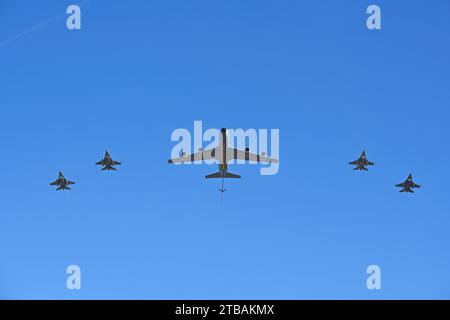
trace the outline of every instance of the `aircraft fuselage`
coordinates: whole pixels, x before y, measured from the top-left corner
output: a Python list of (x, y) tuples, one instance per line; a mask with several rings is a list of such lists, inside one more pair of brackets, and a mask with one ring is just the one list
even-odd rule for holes
[(219, 171), (223, 174), (225, 174), (228, 170), (228, 164), (227, 166), (228, 160), (227, 156), (228, 144), (228, 136), (226, 128), (222, 128), (221, 131), (218, 150), (218, 155), (216, 155), (219, 159)]

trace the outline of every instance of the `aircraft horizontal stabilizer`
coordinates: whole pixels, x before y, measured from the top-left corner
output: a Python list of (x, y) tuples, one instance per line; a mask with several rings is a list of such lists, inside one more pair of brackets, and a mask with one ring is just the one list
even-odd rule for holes
[(218, 173), (211, 174), (206, 176), (206, 179), (226, 178), (232, 178), (237, 179), (241, 178), (241, 176), (231, 173), (225, 172), (227, 173), (222, 174), (221, 172), (216, 172)]

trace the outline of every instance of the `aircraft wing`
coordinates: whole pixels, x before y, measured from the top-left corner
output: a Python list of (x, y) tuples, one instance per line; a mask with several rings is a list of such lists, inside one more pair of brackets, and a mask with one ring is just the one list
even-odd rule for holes
[(100, 160), (102, 161), (96, 162), (96, 165), (103, 165), (104, 161), (105, 160)]
[(268, 163), (278, 163), (279, 161), (280, 160), (274, 158), (270, 158), (264, 155), (259, 155), (249, 152), (237, 149), (230, 148), (233, 154), (233, 159), (250, 161)]
[(413, 187), (416, 188), (421, 188), (421, 185), (419, 185), (415, 183), (414, 183)]
[(349, 162), (349, 165), (357, 165), (358, 160), (354, 160), (356, 161)]
[(117, 161), (113, 161), (113, 165), (121, 165), (121, 162)]
[(367, 165), (371, 166), (375, 165), (375, 163), (370, 161), (367, 161)]
[(75, 183), (75, 182), (68, 180), (67, 183), (69, 185), (74, 185)]
[(204, 150), (194, 153), (195, 154), (181, 155), (183, 156), (177, 158), (171, 159), (168, 162), (172, 164), (176, 164), (190, 162), (205, 160), (215, 159), (216, 149), (218, 148), (214, 148), (214, 149), (207, 150), (203, 151)]
[(403, 188), (405, 184), (406, 183), (401, 183), (394, 186), (397, 187), (402, 187)]
[(59, 184), (57, 183), (60, 181), (56, 180), (54, 182), (50, 183), (51, 186), (55, 186)]

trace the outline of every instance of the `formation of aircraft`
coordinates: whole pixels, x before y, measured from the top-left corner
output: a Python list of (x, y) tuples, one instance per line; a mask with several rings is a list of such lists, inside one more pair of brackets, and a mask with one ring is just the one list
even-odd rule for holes
[[(67, 190), (71, 190), (70, 185), (74, 185), (76, 183), (73, 181), (71, 181), (65, 178), (64, 174), (63, 174), (60, 170), (58, 179), (51, 183), (49, 184), (52, 186), (57, 186), (57, 187), (56, 191)], [(121, 163), (112, 159), (108, 151), (106, 151), (104, 158), (104, 159), (96, 163), (96, 165), (101, 165), (104, 167), (100, 170), (104, 170), (111, 171), (111, 170), (116, 171), (117, 169), (113, 167), (120, 164), (121, 166)]]
[[(240, 175), (228, 171), (228, 163), (233, 160), (239, 160), (250, 161), (260, 163), (279, 163), (278, 159), (268, 157), (264, 152), (260, 155), (250, 152), (249, 147), (242, 150), (234, 148), (229, 145), (230, 140), (228, 132), (226, 128), (221, 128), (219, 138), (219, 143), (217, 147), (207, 150), (200, 149), (197, 153), (187, 154), (182, 153), (179, 157), (167, 160), (171, 164), (188, 163), (205, 160), (217, 160), (219, 171), (205, 176), (206, 179), (222, 179), (222, 184), (218, 191), (221, 192), (223, 202), (223, 195), (226, 190), (224, 187), (224, 179), (241, 179)], [(103, 159), (94, 164), (102, 166), (102, 171), (116, 171), (115, 166), (121, 165), (121, 162), (114, 160), (111, 156), (107, 150)], [(363, 150), (360, 156), (357, 160), (348, 163), (356, 167), (352, 170), (367, 171), (369, 166), (374, 166), (376, 162), (368, 161), (365, 150)], [(395, 185), (395, 187), (401, 188), (400, 193), (415, 193), (414, 189), (418, 189), (422, 187), (413, 181), (412, 173), (408, 177), (403, 183)], [(71, 190), (70, 186), (76, 183), (65, 178), (64, 174), (60, 170), (58, 179), (49, 184), (52, 186), (57, 186), (57, 191), (66, 190)]]
[[(352, 162), (349, 162), (350, 165), (353, 165), (357, 166), (352, 170), (368, 171), (367, 165), (368, 166), (373, 166), (376, 164), (375, 163), (368, 160), (367, 159), (365, 150), (364, 149), (360, 157), (356, 160)], [(395, 185), (395, 187), (403, 188), (399, 191), (402, 193), (404, 192), (409, 193), (414, 193), (413, 189), (416, 188), (420, 188), (421, 186), (415, 183), (413, 180), (412, 174), (409, 174), (407, 180), (402, 183)]]

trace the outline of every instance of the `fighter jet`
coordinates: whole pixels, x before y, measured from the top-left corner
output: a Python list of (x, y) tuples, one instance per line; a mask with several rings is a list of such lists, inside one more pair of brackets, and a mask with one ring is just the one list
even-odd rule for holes
[(363, 151), (361, 155), (358, 159), (348, 164), (353, 165), (357, 166), (352, 170), (368, 171), (368, 170), (367, 166), (371, 166), (375, 165), (375, 163), (367, 160), (365, 151)]
[(421, 188), (421, 186), (415, 183), (413, 180), (412, 174), (409, 174), (409, 175), (406, 181), (402, 183), (396, 185), (394, 186), (398, 187), (403, 189), (399, 191), (401, 192), (412, 193), (414, 193), (414, 188)]
[(98, 162), (96, 162), (96, 165), (100, 165), (103, 166), (102, 171), (106, 171), (105, 170), (109, 171), (113, 170), (114, 171), (118, 170), (113, 166), (120, 165), (121, 165), (121, 162), (115, 161), (112, 159), (108, 151), (107, 150), (104, 157), (105, 158)]
[(71, 188), (67, 186), (72, 185), (73, 185), (76, 183), (65, 178), (62, 172), (59, 172), (59, 176), (58, 179), (51, 183), (49, 184), (52, 186), (58, 186), (57, 191), (64, 190), (71, 190)]
[[(197, 153), (185, 155), (183, 152), (180, 157), (167, 161), (171, 164), (187, 163), (191, 162), (214, 159), (218, 161), (219, 172), (208, 175), (204, 178), (209, 179), (222, 179), (222, 181), (227, 178), (234, 179), (238, 179), (242, 176), (228, 172), (228, 162), (232, 160), (242, 160), (266, 163), (279, 163), (278, 159), (268, 158), (264, 152), (259, 155), (250, 152), (250, 149), (240, 150), (233, 148), (229, 146), (229, 135), (226, 128), (222, 128), (220, 131), (218, 147), (208, 150), (199, 149)], [(222, 183), (222, 188), (219, 191), (223, 194), (225, 190)]]

